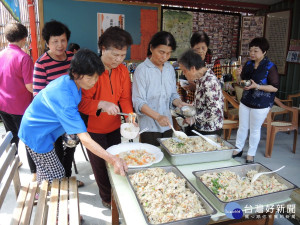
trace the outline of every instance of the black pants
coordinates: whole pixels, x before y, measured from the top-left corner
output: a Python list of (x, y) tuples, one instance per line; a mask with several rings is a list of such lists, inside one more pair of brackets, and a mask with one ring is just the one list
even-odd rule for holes
[(18, 146), (19, 140), (18, 133), (22, 118), (23, 115), (19, 115), (9, 114), (5, 112), (1, 111), (0, 110), (0, 114), (2, 118), (6, 132), (11, 131), (13, 136), (11, 143), (15, 143), (18, 150)]
[[(11, 143), (15, 143), (18, 151), (18, 146), (19, 140), (18, 133), (21, 122), (23, 115), (16, 115), (5, 113), (7, 112), (0, 111), (0, 114), (6, 130), (6, 132), (11, 131), (13, 135), (13, 139), (12, 139)], [(30, 168), (31, 173), (36, 173), (36, 168), (35, 164), (27, 150), (26, 149), (28, 163)]]
[(64, 149), (63, 144), (63, 140), (61, 135), (56, 141), (55, 144), (55, 151), (59, 159), (65, 170), (65, 173), (66, 177), (70, 177), (72, 173), (72, 163), (74, 159), (75, 147), (74, 148), (70, 148), (68, 147)]
[(197, 136), (197, 134), (193, 133), (192, 130), (194, 130), (202, 134), (203, 135), (217, 135), (221, 137), (223, 129), (221, 129), (209, 132), (199, 130), (198, 128), (197, 130), (197, 127), (193, 125), (194, 126), (188, 126), (185, 128), (185, 132), (187, 135), (188, 136)]
[[(99, 192), (100, 196), (104, 202), (109, 203), (111, 202), (111, 186), (108, 175), (106, 167), (105, 160), (92, 153), (88, 148), (87, 151), (90, 161), (95, 178), (97, 184), (99, 188)], [(106, 149), (113, 145), (115, 145), (121, 143), (121, 140), (120, 129), (119, 129), (107, 134), (89, 133), (92, 139), (99, 144), (102, 148)]]
[(146, 143), (151, 144), (157, 146), (161, 145), (158, 143), (157, 138), (165, 138), (172, 137), (173, 132), (172, 130), (168, 130), (163, 133), (157, 132), (145, 132), (141, 134), (140, 135), (140, 142), (142, 143)]

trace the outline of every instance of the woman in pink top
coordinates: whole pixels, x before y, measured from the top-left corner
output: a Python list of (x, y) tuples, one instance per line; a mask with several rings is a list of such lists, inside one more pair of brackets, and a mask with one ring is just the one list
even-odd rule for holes
[(19, 143), (18, 132), (22, 117), (26, 109), (31, 102), (33, 97), (32, 93), (33, 91), (32, 85), (33, 73), (33, 62), (30, 56), (24, 52), (21, 48), (25, 46), (27, 35), (28, 37), (28, 32), (25, 26), (19, 23), (10, 23), (5, 28), (5, 36), (9, 43), (8, 47), (0, 52), (0, 115), (4, 124), (6, 131), (11, 131), (13, 135), (12, 143), (15, 143), (18, 148), (18, 141)]

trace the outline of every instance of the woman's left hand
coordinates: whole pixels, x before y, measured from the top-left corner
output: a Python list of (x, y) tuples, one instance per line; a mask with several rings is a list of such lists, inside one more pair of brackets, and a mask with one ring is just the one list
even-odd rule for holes
[(248, 90), (257, 88), (257, 85), (259, 84), (255, 83), (252, 79), (250, 79), (251, 83), (251, 85), (243, 88), (245, 89), (243, 90)]
[[(132, 124), (133, 122), (134, 126), (138, 127), (138, 122), (137, 124), (135, 118), (133, 121), (132, 119)], [(129, 116), (125, 119), (126, 123), (131, 123), (131, 121), (129, 117)]]

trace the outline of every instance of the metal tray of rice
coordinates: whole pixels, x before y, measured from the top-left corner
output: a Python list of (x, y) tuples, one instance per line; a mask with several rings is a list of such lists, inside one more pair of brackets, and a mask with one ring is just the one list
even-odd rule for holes
[(172, 165), (180, 165), (200, 163), (216, 161), (228, 160), (232, 158), (232, 154), (234, 150), (238, 150), (235, 146), (224, 140), (217, 135), (204, 135), (221, 145), (221, 149), (219, 149), (202, 138), (198, 136), (189, 136), (188, 139), (181, 139), (179, 140), (175, 138), (159, 138), (157, 139), (161, 146), (165, 156)]
[[(201, 190), (202, 194), (208, 198), (217, 209), (223, 212), (227, 204), (233, 202), (238, 203), (242, 209), (248, 206), (254, 207), (257, 205), (265, 206), (286, 201), (288, 200), (293, 190), (298, 187), (276, 173), (262, 175), (255, 181), (251, 184), (251, 180), (255, 173), (268, 172), (272, 170), (259, 163), (255, 163), (253, 164), (246, 164), (235, 166), (212, 169), (196, 171), (192, 172), (196, 178), (196, 182)], [(274, 205), (275, 209), (276, 205)]]
[(191, 225), (206, 224), (210, 221), (211, 215), (216, 213), (216, 211), (202, 196), (177, 168), (173, 166), (166, 166), (164, 167), (141, 168), (137, 169), (129, 169), (126, 176), (134, 192), (147, 224), (185, 225)]

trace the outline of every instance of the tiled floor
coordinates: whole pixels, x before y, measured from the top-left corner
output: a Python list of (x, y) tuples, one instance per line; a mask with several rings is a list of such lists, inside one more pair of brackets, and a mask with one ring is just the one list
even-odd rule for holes
[[(80, 212), (84, 219), (82, 225), (103, 225), (110, 224), (111, 218), (111, 211), (102, 206), (98, 191), (90, 165), (85, 159), (80, 146), (76, 149), (75, 158), (79, 174), (76, 175), (78, 179), (84, 182), (85, 186), (79, 189), (80, 208)], [(255, 162), (259, 162), (271, 169), (277, 169), (283, 165), (287, 165), (283, 170), (279, 171), (279, 174), (298, 186), (300, 186), (300, 178), (299, 174), (300, 164), (300, 151), (299, 134), (298, 137), (298, 144), (296, 154), (292, 154), (292, 144), (293, 134), (278, 133), (276, 137), (272, 158), (265, 158), (264, 155), (265, 148), (266, 130), (262, 128), (262, 135), (258, 150), (255, 158)], [(2, 207), (0, 214), (0, 224), (3, 225), (9, 224), (12, 211), (15, 203), (13, 191), (12, 189), (6, 199), (4, 207)], [(27, 161), (24, 145), (20, 144), (19, 154), (23, 165), (20, 169), (20, 173), (22, 174), (21, 179), (23, 181), (31, 179), (29, 168)], [(288, 225), (292, 224), (284, 218), (276, 218), (274, 225)], [(5, 131), (2, 123), (0, 123), (0, 135), (5, 133)], [(233, 132), (230, 142), (234, 144), (236, 132)], [(244, 157), (236, 159), (244, 163), (245, 161), (245, 154)], [(245, 149), (247, 151), (247, 144)], [(74, 171), (72, 175), (75, 175)]]

